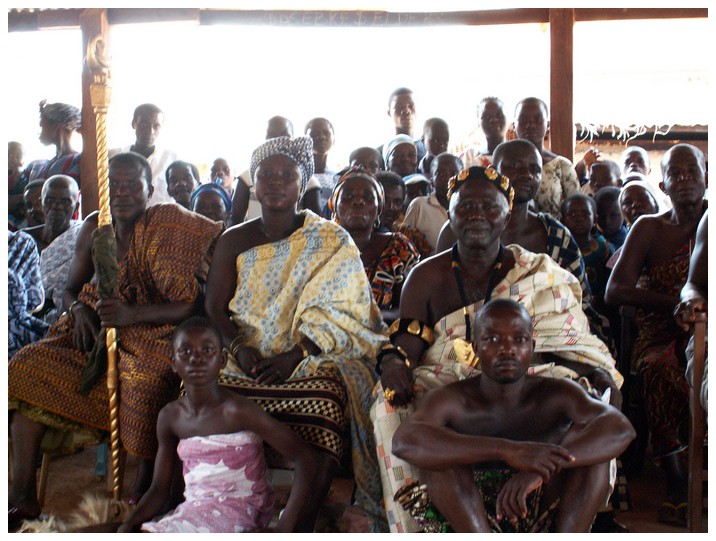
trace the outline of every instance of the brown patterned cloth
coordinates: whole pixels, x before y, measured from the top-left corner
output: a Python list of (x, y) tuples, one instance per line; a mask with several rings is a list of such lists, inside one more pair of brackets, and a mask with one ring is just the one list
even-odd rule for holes
[[(319, 452), (327, 454), (339, 463), (346, 449), (344, 439), (347, 435), (348, 423), (346, 412), (347, 394), (339, 373), (325, 368), (311, 376), (294, 378), (283, 384), (275, 385), (258, 384), (252, 379), (222, 374), (218, 377), (220, 385), (257, 402), (268, 414), (290, 427), (309, 444)], [(270, 462), (278, 460), (269, 450), (268, 457)]]
[[(200, 283), (205, 279), (214, 243), (221, 231), (221, 225), (173, 204), (151, 206), (137, 222), (127, 255), (119, 264), (117, 282), (120, 299), (131, 304), (147, 305), (174, 302), (194, 302), (200, 294)], [(65, 314), (51, 328), (46, 338), (19, 351), (8, 366), (8, 394), (10, 407), (16, 407), (32, 418), (50, 426), (64, 430), (75, 424), (102, 431), (109, 430), (108, 394), (104, 375), (85, 398), (78, 393), (88, 355), (74, 348), (71, 322)], [(119, 410), (120, 435), (122, 443), (127, 451), (141, 458), (153, 458), (157, 450), (156, 421), (159, 410), (178, 395), (179, 380), (172, 370), (170, 362), (171, 342), (174, 325), (163, 325), (138, 323), (118, 330)], [(94, 280), (84, 286), (79, 295), (81, 301), (94, 309), (99, 298)]]

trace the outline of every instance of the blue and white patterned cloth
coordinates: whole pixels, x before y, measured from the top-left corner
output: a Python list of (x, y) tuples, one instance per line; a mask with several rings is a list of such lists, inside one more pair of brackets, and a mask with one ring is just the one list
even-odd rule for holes
[(8, 360), (12, 357), (20, 348), (43, 337), (50, 325), (31, 314), (44, 305), (44, 292), (41, 275), (39, 254), (34, 239), (27, 233), (21, 231), (13, 232), (8, 230)]

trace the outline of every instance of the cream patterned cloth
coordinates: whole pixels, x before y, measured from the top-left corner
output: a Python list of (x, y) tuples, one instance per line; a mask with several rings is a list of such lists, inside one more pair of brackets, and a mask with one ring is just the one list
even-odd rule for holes
[[(336, 368), (340, 374), (348, 394), (352, 456), (356, 485), (356, 504), (367, 512), (375, 525), (384, 524), (383, 510), (380, 505), (381, 489), (369, 414), (372, 399), (371, 392), (377, 378), (374, 368), (376, 355), (387, 339), (387, 330), (375, 301), (356, 246), (347, 232), (336, 224), (325, 220), (308, 211), (303, 211), (305, 218), (304, 225), (286, 239), (252, 248), (237, 257), (237, 288), (228, 308), (244, 343), (259, 350), (262, 356), (271, 356), (289, 350), (305, 335), (321, 349), (321, 355), (309, 357), (299, 364), (291, 377), (313, 376), (321, 367)], [(239, 367), (230, 360), (226, 374), (244, 376)]]
[(557, 156), (556, 158), (544, 164), (542, 172), (542, 179), (536, 195), (533, 201), (534, 207), (538, 212), (546, 212), (552, 215), (557, 220), (561, 220), (561, 203), (569, 196), (580, 191), (580, 184), (575, 170), (571, 162), (562, 156)]

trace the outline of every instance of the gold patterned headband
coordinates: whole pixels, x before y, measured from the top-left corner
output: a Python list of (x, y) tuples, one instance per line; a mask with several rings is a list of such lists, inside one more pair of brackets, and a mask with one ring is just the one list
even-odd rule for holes
[(507, 199), (510, 211), (512, 210), (514, 195), (514, 191), (507, 176), (502, 175), (492, 166), (485, 167), (473, 166), (459, 172), (458, 174), (450, 178), (448, 182), (448, 201), (456, 191), (465, 183), (470, 180), (480, 180), (487, 181), (498, 189)]

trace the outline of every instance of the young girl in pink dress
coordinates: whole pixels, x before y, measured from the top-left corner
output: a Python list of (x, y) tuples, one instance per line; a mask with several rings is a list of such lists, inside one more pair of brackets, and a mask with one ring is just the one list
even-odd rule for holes
[[(152, 485), (119, 531), (172, 532), (247, 532), (267, 529), (274, 512), (274, 493), (267, 480), (263, 446), (264, 440), (296, 465), (294, 481), (287, 504), (279, 519), (277, 530), (283, 532), (310, 530), (312, 523), (302, 518), (311, 515), (312, 506), (318, 505), (311, 496), (311, 480), (316, 474), (316, 455), (296, 433), (268, 415), (254, 402), (219, 386), (218, 375), (227, 362), (227, 353), (222, 348), (219, 330), (206, 318), (194, 317), (177, 326), (173, 341), (172, 367), (184, 383), (186, 394), (163, 408), (158, 415), (157, 430), (159, 444)], [(165, 515), (161, 515), (169, 503), (174, 469), (182, 463), (186, 500)]]

